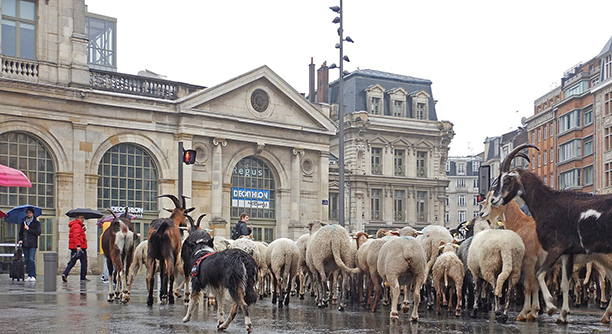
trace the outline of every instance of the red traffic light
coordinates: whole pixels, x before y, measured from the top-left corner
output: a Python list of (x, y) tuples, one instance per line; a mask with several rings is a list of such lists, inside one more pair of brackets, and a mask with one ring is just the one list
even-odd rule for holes
[(186, 165), (194, 164), (196, 160), (196, 151), (192, 149), (187, 149), (189, 150), (184, 150), (183, 155), (183, 163), (188, 164)]
[(477, 196), (477, 201), (480, 203), (481, 202), (485, 199), (484, 195), (480, 194)]

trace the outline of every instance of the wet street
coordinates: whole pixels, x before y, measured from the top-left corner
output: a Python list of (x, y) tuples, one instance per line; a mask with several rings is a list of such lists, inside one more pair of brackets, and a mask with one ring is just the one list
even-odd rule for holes
[[(43, 292), (43, 277), (39, 277), (38, 283), (11, 282), (7, 275), (0, 275), (0, 332), (4, 334), (13, 333), (183, 333), (216, 333), (215, 310), (199, 308), (191, 321), (185, 324), (181, 320), (186, 310), (181, 299), (174, 305), (146, 307), (146, 287), (143, 276), (137, 278), (137, 284), (129, 304), (107, 303), (107, 285), (103, 284), (97, 276), (91, 276), (92, 282), (80, 283), (77, 276), (71, 276), (68, 283), (63, 283), (58, 276), (57, 292)], [(335, 309), (317, 309), (313, 298), (307, 296), (303, 301), (293, 297), (289, 306), (279, 309), (271, 304), (270, 298), (261, 299), (251, 308), (254, 333), (452, 333), (612, 333), (612, 325), (606, 325), (599, 322), (603, 311), (595, 307), (572, 309), (569, 325), (557, 325), (555, 321), (557, 314), (552, 317), (543, 314), (538, 322), (518, 323), (514, 320), (518, 312), (518, 306), (513, 306), (508, 324), (498, 324), (490, 314), (483, 313), (477, 320), (465, 315), (457, 319), (450, 314), (436, 315), (434, 311), (427, 311), (421, 303), (419, 323), (412, 323), (408, 315), (400, 315), (400, 322), (390, 323), (388, 307), (381, 307), (376, 314), (363, 310), (357, 305), (350, 305), (343, 313)], [(242, 316), (239, 312), (226, 333), (246, 333)], [(229, 310), (229, 303), (226, 303), (226, 315)]]

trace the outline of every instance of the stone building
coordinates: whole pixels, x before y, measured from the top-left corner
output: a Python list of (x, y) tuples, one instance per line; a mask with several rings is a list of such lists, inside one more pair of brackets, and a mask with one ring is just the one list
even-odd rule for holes
[(479, 171), (482, 161), (482, 154), (462, 157), (449, 157), (445, 167), (446, 174), (450, 182), (448, 186), (445, 205), (445, 219), (444, 217), (445, 226), (453, 228), (462, 222), (469, 220), (478, 215), (480, 208), (478, 204), (479, 187), (478, 180)]
[[(0, 210), (6, 211), (17, 205), (32, 204), (41, 207), (43, 231), (37, 256), (38, 270), (42, 270), (42, 252), (59, 252), (59, 267), (64, 267), (68, 259), (68, 210), (80, 207), (95, 208), (102, 211), (108, 208), (130, 206), (141, 218), (136, 219), (136, 231), (146, 235), (150, 220), (167, 215), (162, 209), (172, 207), (170, 200), (156, 197), (162, 194), (178, 194), (179, 142), (197, 151), (196, 164), (184, 166), (184, 194), (190, 197), (187, 205), (196, 207), (194, 214), (207, 213), (208, 225), (216, 235), (227, 235), (243, 210), (250, 213), (255, 239), (269, 241), (278, 237), (296, 238), (304, 232), (303, 227), (310, 219), (327, 220), (328, 208), (321, 203), (327, 199), (330, 140), (336, 133), (336, 127), (329, 117), (329, 109), (309, 102), (268, 67), (264, 66), (209, 88), (161, 79), (150, 72), (140, 76), (116, 73), (116, 19), (87, 12), (84, 0), (61, 0), (39, 1), (16, 0), (2, 2), (2, 30), (0, 48), (0, 163), (23, 170), (32, 182), (33, 188), (0, 188)], [(87, 231), (90, 266), (94, 272), (97, 268), (99, 227), (90, 219)], [(1, 222), (0, 237), (1, 242), (15, 242), (16, 226)]]
[(593, 109), (595, 113), (596, 141), (595, 148), (597, 153), (595, 163), (595, 192), (607, 194), (612, 193), (612, 38), (609, 39), (596, 59), (599, 61), (599, 69), (593, 83), (591, 91), (594, 95)]
[[(438, 120), (431, 87), (432, 81), (373, 70), (358, 70), (345, 76), (344, 92), (339, 92), (339, 81), (332, 82), (327, 89), (328, 68), (324, 65), (319, 70), (318, 92), (329, 92), (329, 101), (334, 107), (331, 118), (338, 119), (337, 106), (339, 94), (344, 93), (345, 115), (345, 182), (346, 222), (352, 230), (363, 230), (372, 233), (381, 228), (402, 227), (407, 225), (421, 227), (431, 224), (444, 225), (444, 205), (448, 183), (445, 168), (450, 142), (454, 135), (452, 122)], [(332, 168), (330, 175), (330, 220), (337, 219), (338, 173)], [(333, 137), (331, 144), (331, 153), (338, 154), (338, 137)]]

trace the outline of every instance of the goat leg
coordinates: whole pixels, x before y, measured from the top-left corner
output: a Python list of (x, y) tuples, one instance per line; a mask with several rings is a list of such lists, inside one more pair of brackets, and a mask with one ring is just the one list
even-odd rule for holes
[(181, 321), (186, 322), (190, 321), (194, 311), (195, 307), (197, 304), (202, 294), (202, 290), (196, 290), (198, 291), (194, 291), (193, 295), (189, 303), (186, 315), (185, 316)]

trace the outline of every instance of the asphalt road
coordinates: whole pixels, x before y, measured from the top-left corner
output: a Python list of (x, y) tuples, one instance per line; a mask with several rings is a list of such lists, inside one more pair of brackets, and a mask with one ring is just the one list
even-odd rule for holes
[[(96, 276), (91, 276), (92, 282), (80, 283), (77, 276), (71, 276), (68, 283), (63, 283), (58, 276), (57, 292), (43, 292), (42, 276), (37, 283), (11, 282), (7, 275), (0, 275), (0, 333), (59, 333), (63, 334), (82, 333), (141, 333), (145, 334), (168, 333), (216, 333), (216, 312), (212, 309), (199, 308), (191, 321), (187, 323), (181, 322), (186, 310), (181, 299), (174, 305), (146, 307), (146, 287), (143, 277), (138, 277), (129, 304), (111, 303), (106, 302), (107, 288)], [(612, 325), (601, 324), (600, 319), (603, 311), (593, 305), (588, 308), (573, 309), (568, 326), (555, 324), (556, 314), (552, 317), (543, 314), (537, 322), (517, 323), (514, 319), (518, 312), (518, 306), (513, 306), (510, 312), (510, 318), (507, 324), (497, 324), (493, 314), (484, 313), (477, 319), (472, 319), (466, 313), (459, 319), (445, 312), (441, 315), (426, 310), (422, 302), (419, 313), (420, 319), (416, 324), (410, 321), (409, 315), (401, 315), (398, 322), (390, 323), (388, 307), (381, 307), (375, 314), (364, 310), (358, 305), (350, 305), (343, 313), (334, 308), (318, 309), (313, 298), (308, 296), (303, 300), (292, 298), (289, 306), (279, 309), (271, 304), (270, 298), (261, 299), (251, 308), (254, 333), (451, 333), (612, 333)], [(240, 312), (226, 333), (246, 333)], [(230, 307), (226, 302), (226, 315)]]

